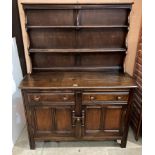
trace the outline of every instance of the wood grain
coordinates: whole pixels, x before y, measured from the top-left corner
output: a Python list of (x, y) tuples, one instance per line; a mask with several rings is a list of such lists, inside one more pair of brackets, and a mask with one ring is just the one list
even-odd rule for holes
[(33, 4), (37, 3), (38, 5), (38, 3), (43, 4), (43, 3), (50, 4), (72, 4), (79, 3), (84, 4), (82, 3), (92, 4), (97, 3), (95, 4), (110, 3), (133, 3), (133, 0), (95, 0), (97, 1), (91, 0), (19, 0), (23, 3), (26, 3)]
[[(37, 73), (30, 75), (26, 75), (22, 82), (21, 81), (20, 88), (23, 89), (65, 89), (72, 88), (70, 89), (83, 88), (135, 88), (136, 86), (135, 82), (134, 81), (128, 74), (114, 73), (106, 73), (106, 74), (103, 72), (47, 72), (44, 73)], [(77, 84), (75, 87), (74, 84)]]
[(27, 69), (27, 73), (30, 74), (32, 71), (32, 67), (31, 60), (29, 54), (28, 49), (30, 45), (30, 44), (29, 40), (28, 35), (25, 28), (26, 22), (25, 13), (23, 9), (23, 7), (20, 0), (18, 2), (18, 6), (19, 10), (20, 20), (22, 32), (23, 41), (25, 54), (26, 65)]

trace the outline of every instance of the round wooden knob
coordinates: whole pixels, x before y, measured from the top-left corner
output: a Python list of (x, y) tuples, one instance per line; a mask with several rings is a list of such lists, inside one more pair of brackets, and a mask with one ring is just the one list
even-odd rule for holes
[(90, 100), (95, 100), (95, 97), (94, 96), (90, 96)]
[(63, 97), (64, 102), (65, 101), (69, 99), (67, 97)]
[(39, 101), (40, 100), (40, 96), (35, 96), (34, 99), (35, 101)]
[(78, 123), (80, 120), (80, 118), (77, 118)]
[(75, 83), (74, 82), (73, 86), (76, 87), (79, 85)]
[(120, 96), (118, 96), (117, 99), (120, 100), (123, 98)]

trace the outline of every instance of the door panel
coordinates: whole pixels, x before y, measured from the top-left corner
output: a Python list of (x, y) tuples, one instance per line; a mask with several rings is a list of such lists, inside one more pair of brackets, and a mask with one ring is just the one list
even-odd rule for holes
[(90, 108), (88, 107), (87, 106), (86, 113), (86, 121), (85, 119), (86, 125), (85, 123), (86, 130), (89, 130), (87, 131), (92, 130), (100, 130), (100, 126), (101, 112), (101, 107), (93, 107), (95, 108), (91, 107)]
[(99, 105), (93, 106), (91, 105), (87, 106), (87, 105), (82, 107), (85, 109), (85, 124), (84, 133), (83, 135), (87, 137), (92, 136), (100, 137), (104, 136), (103, 137), (110, 134), (116, 134), (121, 135), (122, 133), (122, 129), (125, 119), (124, 121), (125, 116), (124, 113), (126, 109), (126, 105), (112, 105), (112, 103), (109, 107), (109, 105), (102, 104), (104, 105)]
[(66, 131), (70, 132), (72, 130), (72, 126), (71, 121), (72, 123), (71, 118), (71, 111), (68, 107), (68, 109), (66, 108), (65, 110), (62, 106), (62, 108), (57, 108), (56, 110), (55, 119), (56, 127), (56, 131), (64, 132), (68, 132)]
[(52, 116), (53, 118), (52, 114), (51, 109), (45, 108), (47, 109), (43, 108), (35, 108), (35, 112), (36, 124), (37, 131), (51, 131), (53, 125)]
[(107, 107), (106, 109), (106, 113), (105, 117), (106, 115), (105, 119), (104, 130), (119, 130), (120, 128), (122, 109), (122, 107), (116, 107), (112, 106), (114, 107)]
[(36, 136), (40, 134), (51, 134), (57, 136), (63, 137), (64, 136), (69, 136), (73, 137), (74, 133), (74, 129), (72, 127), (72, 111), (74, 108), (74, 106), (66, 106), (66, 105), (61, 106), (57, 105), (59, 106), (46, 106), (48, 107), (37, 106), (33, 108), (34, 114), (33, 116), (34, 120), (34, 127), (36, 132)]

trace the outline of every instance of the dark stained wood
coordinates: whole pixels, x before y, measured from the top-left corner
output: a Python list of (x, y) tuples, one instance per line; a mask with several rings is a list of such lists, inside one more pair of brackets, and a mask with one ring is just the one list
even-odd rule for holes
[(76, 9), (74, 10), (81, 9), (102, 9), (100, 8), (104, 9), (105, 8), (110, 9), (114, 8), (112, 9), (126, 9), (130, 10), (132, 8), (132, 4), (134, 3), (123, 4), (125, 3), (120, 4), (122, 3), (116, 4), (118, 3), (114, 4), (115, 3), (111, 4), (98, 4), (98, 5), (94, 3), (95, 4), (88, 4), (90, 5), (85, 4), (79, 5), (81, 4), (70, 4), (66, 5), (66, 4), (64, 5), (63, 3), (59, 4), (28, 4), (28, 3), (23, 5), (23, 8), (26, 10), (37, 9), (41, 10), (45, 10), (56, 9), (61, 10), (68, 9), (66, 10), (71, 9)]
[(57, 29), (55, 28), (62, 29), (82, 29), (86, 28), (84, 29), (93, 28), (128, 28), (128, 26), (126, 25), (94, 25), (96, 26), (92, 25), (90, 25), (84, 26), (86, 25), (82, 26), (81, 25), (77, 26), (56, 26), (58, 25), (54, 26), (30, 26), (26, 25), (26, 28), (29, 29)]
[(75, 55), (73, 53), (67, 54), (63, 53), (65, 54), (61, 53), (62, 54), (56, 53), (46, 53), (48, 54), (40, 53), (34, 53), (36, 54), (31, 54), (32, 56), (32, 62), (33, 68), (46, 68), (61, 67), (69, 67), (73, 66), (74, 68), (75, 60)]
[(28, 96), (27, 94), (29, 102), (34, 104), (35, 103), (40, 104), (47, 103), (51, 104), (64, 102), (72, 104), (74, 103), (74, 94), (72, 93), (59, 93), (61, 92), (57, 93), (59, 92), (47, 93), (40, 93), (36, 92), (38, 93), (28, 93)]
[(121, 72), (123, 71), (123, 67), (121, 66), (106, 66), (102, 67), (98, 66), (82, 67), (83, 66), (79, 67), (75, 66), (76, 67), (53, 67), (49, 68), (51, 67), (45, 68), (35, 68), (33, 67), (32, 69), (34, 73), (37, 72), (43, 72), (58, 71), (63, 71), (61, 72), (68, 71), (66, 72), (71, 71), (71, 72), (76, 71), (78, 72), (79, 71), (87, 71), (92, 72), (97, 71), (102, 72), (100, 71), (106, 72), (106, 71), (110, 72), (108, 71), (114, 72), (112, 71), (117, 72)]
[(86, 102), (90, 102), (94, 103), (96, 102), (111, 101), (119, 101), (117, 102), (124, 101), (128, 101), (128, 96), (129, 92), (118, 92), (120, 93), (116, 92), (111, 92), (113, 93), (109, 92), (103, 92), (105, 93), (101, 92), (89, 93), (91, 92), (87, 93), (83, 93), (83, 100), (84, 104)]
[[(69, 68), (73, 67), (73, 69), (79, 67), (81, 67), (81, 71), (84, 67), (90, 68), (91, 67), (100, 67), (102, 68), (103, 66), (108, 67), (115, 67), (122, 68), (122, 64), (124, 57), (125, 53), (123, 52), (117, 52), (111, 53), (113, 52), (99, 53), (78, 53), (80, 54), (72, 53), (46, 53), (46, 54), (42, 52), (40, 53), (41, 52), (37, 53), (31, 53), (32, 63), (33, 68), (40, 70), (42, 69), (51, 70), (58, 67), (66, 67), (66, 70), (68, 66)], [(116, 57), (115, 58), (114, 60), (112, 56)], [(99, 61), (96, 61), (97, 60)]]
[(72, 115), (73, 106), (66, 104), (65, 106), (58, 103), (55, 105), (48, 106), (50, 105), (43, 106), (39, 105), (38, 105), (34, 107), (30, 107), (33, 111), (31, 119), (33, 122), (34, 123), (30, 122), (33, 124), (33, 129), (35, 130), (34, 137), (36, 137), (43, 134), (52, 134), (55, 136), (64, 137), (62, 136), (66, 135), (70, 137), (73, 137), (74, 133), (74, 131), (72, 125), (72, 118), (71, 113)]
[(46, 48), (44, 49), (53, 48), (74, 48), (75, 46), (76, 41), (75, 40), (75, 30), (63, 29), (59, 30), (61, 29), (32, 29), (28, 31), (29, 33), (30, 43), (31, 41), (30, 47), (33, 48)]
[(125, 148), (126, 147), (128, 134), (130, 121), (131, 121), (131, 109), (133, 94), (133, 89), (130, 90), (130, 91), (128, 103), (127, 108), (125, 110), (124, 118), (125, 116), (124, 120), (126, 121), (124, 121), (123, 134), (121, 141), (121, 145), (119, 145), (123, 148)]
[(101, 53), (102, 52), (126, 52), (126, 49), (124, 48), (99, 48), (93, 49), (95, 48), (91, 49), (86, 49), (87, 48), (83, 49), (30, 49), (29, 52), (32, 53), (44, 52), (47, 53), (45, 52), (60, 53), (81, 53), (79, 52), (83, 53), (87, 52), (85, 53), (97, 52)]
[(67, 25), (72, 25), (74, 24), (73, 11), (74, 10), (45, 10), (39, 11), (41, 10), (28, 10), (27, 12), (26, 10), (27, 18), (27, 25), (30, 26), (53, 26), (60, 25), (58, 26), (62, 25), (64, 26)]
[(93, 10), (95, 9), (90, 10), (90, 9), (88, 10), (84, 9), (86, 10), (81, 10), (80, 14), (81, 18), (80, 23), (82, 25), (128, 25), (128, 21), (127, 19), (129, 11), (130, 10), (124, 9), (106, 9), (100, 8), (102, 9)]
[[(30, 144), (31, 149), (35, 149), (35, 141), (66, 141), (89, 140), (121, 140), (121, 147), (125, 147), (127, 139), (130, 118), (131, 96), (131, 92), (136, 86), (135, 82), (131, 76), (123, 72), (124, 68), (124, 61), (127, 49), (126, 44), (126, 38), (128, 31), (129, 23), (128, 18), (131, 8), (131, 3), (127, 4), (85, 5), (65, 5), (29, 4), (23, 5), (26, 14), (27, 22), (25, 26), (30, 40), (30, 46), (29, 51), (32, 64), (32, 73), (25, 76), (19, 86), (22, 90)], [(136, 97), (136, 102), (140, 100)], [(138, 91), (142, 89), (139, 86)], [(134, 119), (137, 121), (137, 117)]]
[(81, 29), (79, 30), (78, 39), (78, 47), (81, 48), (114, 48), (125, 48), (125, 40), (127, 32), (127, 30), (126, 29), (118, 28), (111, 28), (105, 29), (105, 28), (103, 29)]
[(87, 107), (86, 108), (85, 114), (86, 112), (85, 128), (86, 132), (90, 133), (92, 129), (93, 130), (95, 131), (93, 132), (98, 131), (99, 131), (100, 127), (101, 110), (101, 107), (96, 107), (98, 106), (94, 107), (89, 106)]
[(111, 106), (107, 107), (105, 117), (105, 121), (104, 130), (116, 130), (116, 131), (120, 129), (120, 123), (121, 119), (122, 107), (120, 106), (112, 106), (110, 107)]
[(57, 108), (56, 111), (55, 115), (56, 129), (59, 133), (64, 132), (71, 132), (72, 128), (72, 122), (71, 124), (72, 120), (71, 116), (72, 112), (71, 109), (67, 108), (64, 109), (64, 107), (60, 107), (62, 108)]
[(135, 88), (136, 86), (135, 82), (134, 81), (128, 74), (116, 73), (93, 72), (47, 72), (45, 73), (35, 73), (30, 75), (26, 75), (20, 85), (20, 88), (25, 89), (68, 89), (91, 88), (107, 88), (105, 89), (112, 88)]
[(34, 111), (35, 111), (36, 126), (37, 133), (39, 131), (51, 131), (52, 126), (53, 122), (52, 121), (51, 110), (48, 108), (40, 108), (36, 107)]

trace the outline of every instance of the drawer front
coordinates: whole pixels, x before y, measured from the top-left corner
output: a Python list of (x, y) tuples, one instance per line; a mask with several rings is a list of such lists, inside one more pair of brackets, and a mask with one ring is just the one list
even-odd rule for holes
[(89, 103), (87, 102), (92, 103), (106, 101), (119, 101), (117, 102), (124, 101), (128, 101), (129, 93), (130, 92), (102, 92), (104, 93), (100, 92), (96, 92), (92, 93), (92, 92), (90, 93), (84, 93), (83, 96), (83, 103)]
[(74, 103), (74, 93), (29, 93), (28, 95), (28, 99), (30, 103), (59, 103), (61, 102), (64, 103), (62, 102), (67, 103), (72, 103), (70, 102)]
[(73, 12), (73, 10), (59, 10), (61, 9), (55, 10), (57, 9), (52, 10), (48, 9), (42, 10), (37, 10), (33, 9), (35, 10), (27, 10), (27, 22), (28, 26), (63, 26), (63, 25), (67, 26), (74, 25)]

